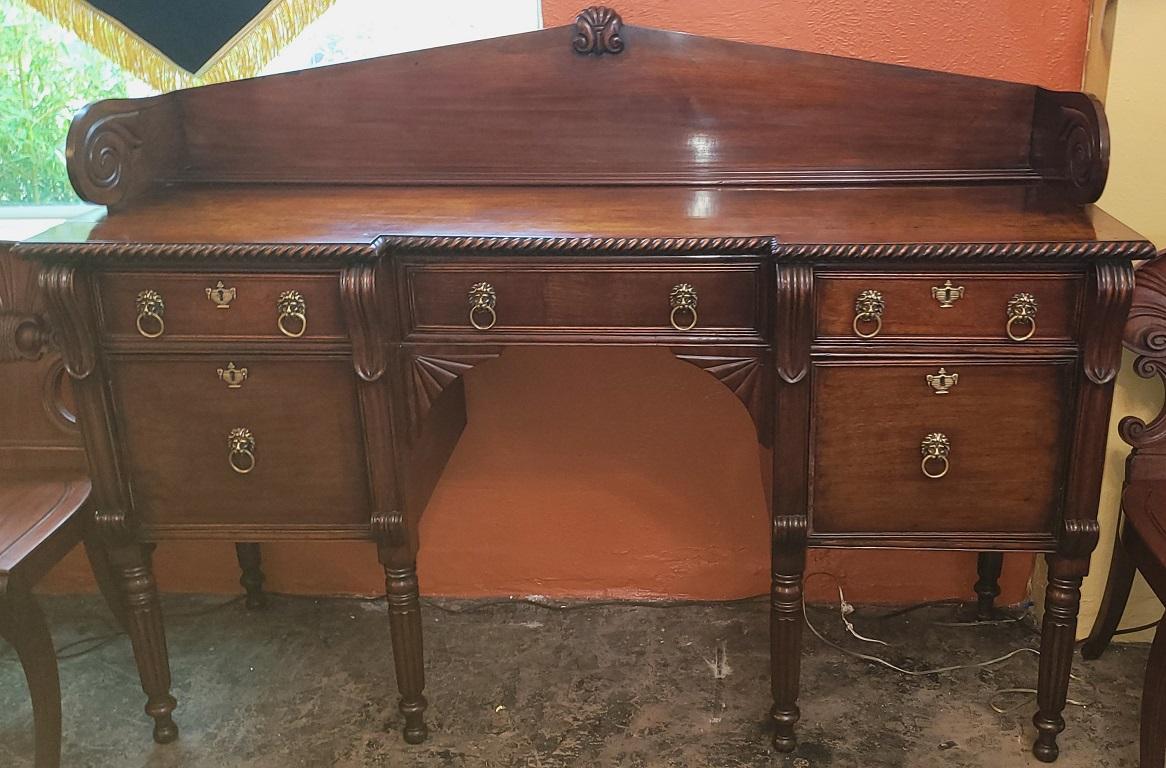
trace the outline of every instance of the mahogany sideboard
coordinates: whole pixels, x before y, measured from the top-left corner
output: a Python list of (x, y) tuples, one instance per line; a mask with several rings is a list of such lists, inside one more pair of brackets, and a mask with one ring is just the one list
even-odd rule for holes
[(185, 537), (261, 542), (292, 537), (374, 541), (386, 576), (393, 655), (407, 741), (426, 738), (422, 634), (415, 567), (420, 516), (467, 419), (462, 373), (516, 345), (651, 345), (665, 348), (721, 381), (752, 415), (760, 444), (772, 447), (772, 721), (776, 748), (794, 750), (806, 547), (882, 547), (1044, 552), (1051, 569), (1042, 632), (1034, 753), (1055, 760), (1069, 678), (1080, 586), (1098, 535), (1096, 515), (1111, 395), (1133, 282), (1131, 261), (1154, 256), (1153, 245), (1094, 206), (1107, 176), (1108, 134), (1100, 105), (1087, 95), (625, 26), (612, 9), (589, 8), (567, 27), (138, 99), (98, 102), (75, 117), (67, 141), (68, 170), (79, 195), (108, 209), (15, 246), (15, 253), (41, 264), (40, 283), (75, 392), (97, 507), (94, 522), (120, 575), (136, 658), (159, 742), (176, 737), (162, 618), (144, 543)]

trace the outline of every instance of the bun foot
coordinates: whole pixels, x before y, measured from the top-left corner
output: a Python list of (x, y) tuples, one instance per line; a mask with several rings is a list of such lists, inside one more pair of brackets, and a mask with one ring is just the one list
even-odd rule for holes
[(428, 736), (428, 728), (423, 722), (419, 725), (413, 726), (406, 726), (403, 731), (404, 738), (407, 743), (416, 745), (425, 742)]
[(178, 727), (171, 717), (166, 716), (155, 721), (153, 732), (153, 738), (156, 743), (161, 744), (168, 744), (174, 742), (178, 736)]
[(773, 737), (773, 746), (776, 751), (783, 753), (791, 753), (795, 750), (797, 745), (796, 738), (791, 735), (786, 735), (775, 733)]
[(1056, 761), (1059, 755), (1059, 749), (1055, 741), (1051, 740), (1045, 740), (1039, 736), (1033, 746), (1032, 751), (1035, 757), (1042, 762), (1049, 763)]
[(419, 744), (425, 742), (428, 736), (428, 728), (424, 721), (424, 713), (428, 703), (421, 695), (416, 701), (408, 702), (401, 701), (399, 708), (405, 719), (403, 733), (405, 741), (410, 744)]
[(769, 713), (774, 729), (772, 742), (776, 751), (783, 753), (790, 753), (796, 749), (797, 743), (794, 731), (795, 726), (801, 716), (798, 709), (795, 705), (792, 711), (779, 711), (775, 708)]

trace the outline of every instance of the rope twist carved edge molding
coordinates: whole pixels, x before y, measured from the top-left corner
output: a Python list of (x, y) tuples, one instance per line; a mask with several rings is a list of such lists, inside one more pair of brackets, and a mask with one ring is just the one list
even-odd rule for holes
[(21, 243), (13, 247), (18, 255), (48, 263), (153, 264), (171, 262), (212, 262), (216, 261), (309, 263), (323, 261), (355, 263), (373, 261), (381, 254), (395, 252), (424, 253), (453, 252), (472, 253), (626, 255), (771, 255), (785, 261), (834, 260), (913, 260), (966, 261), (1012, 258), (1049, 262), (1106, 259), (1146, 259), (1154, 256), (1153, 244), (1143, 241), (1071, 242), (781, 244), (772, 236), (755, 237), (663, 238), (382, 236), (370, 244), (326, 244), (96, 243)]

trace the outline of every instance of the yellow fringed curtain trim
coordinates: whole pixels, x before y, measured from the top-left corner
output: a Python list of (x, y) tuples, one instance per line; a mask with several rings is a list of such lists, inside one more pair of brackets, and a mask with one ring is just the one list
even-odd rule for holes
[(119, 22), (80, 0), (24, 0), (33, 8), (46, 17), (69, 30), (123, 68), (161, 91), (240, 79), (254, 76), (307, 26), (331, 6), (335, 0), (274, 0), (216, 53), (198, 73), (190, 74)]

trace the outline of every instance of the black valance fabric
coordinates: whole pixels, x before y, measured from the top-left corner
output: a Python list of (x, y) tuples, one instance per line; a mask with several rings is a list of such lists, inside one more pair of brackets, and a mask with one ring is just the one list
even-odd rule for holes
[(265, 10), (271, 0), (89, 0), (90, 5), (117, 21), (183, 69), (192, 74), (199, 72), (237, 34), (242, 31)]
[(334, 0), (24, 0), (32, 8), (71, 31), (131, 73), (162, 90), (255, 76), (279, 51), (330, 6)]

